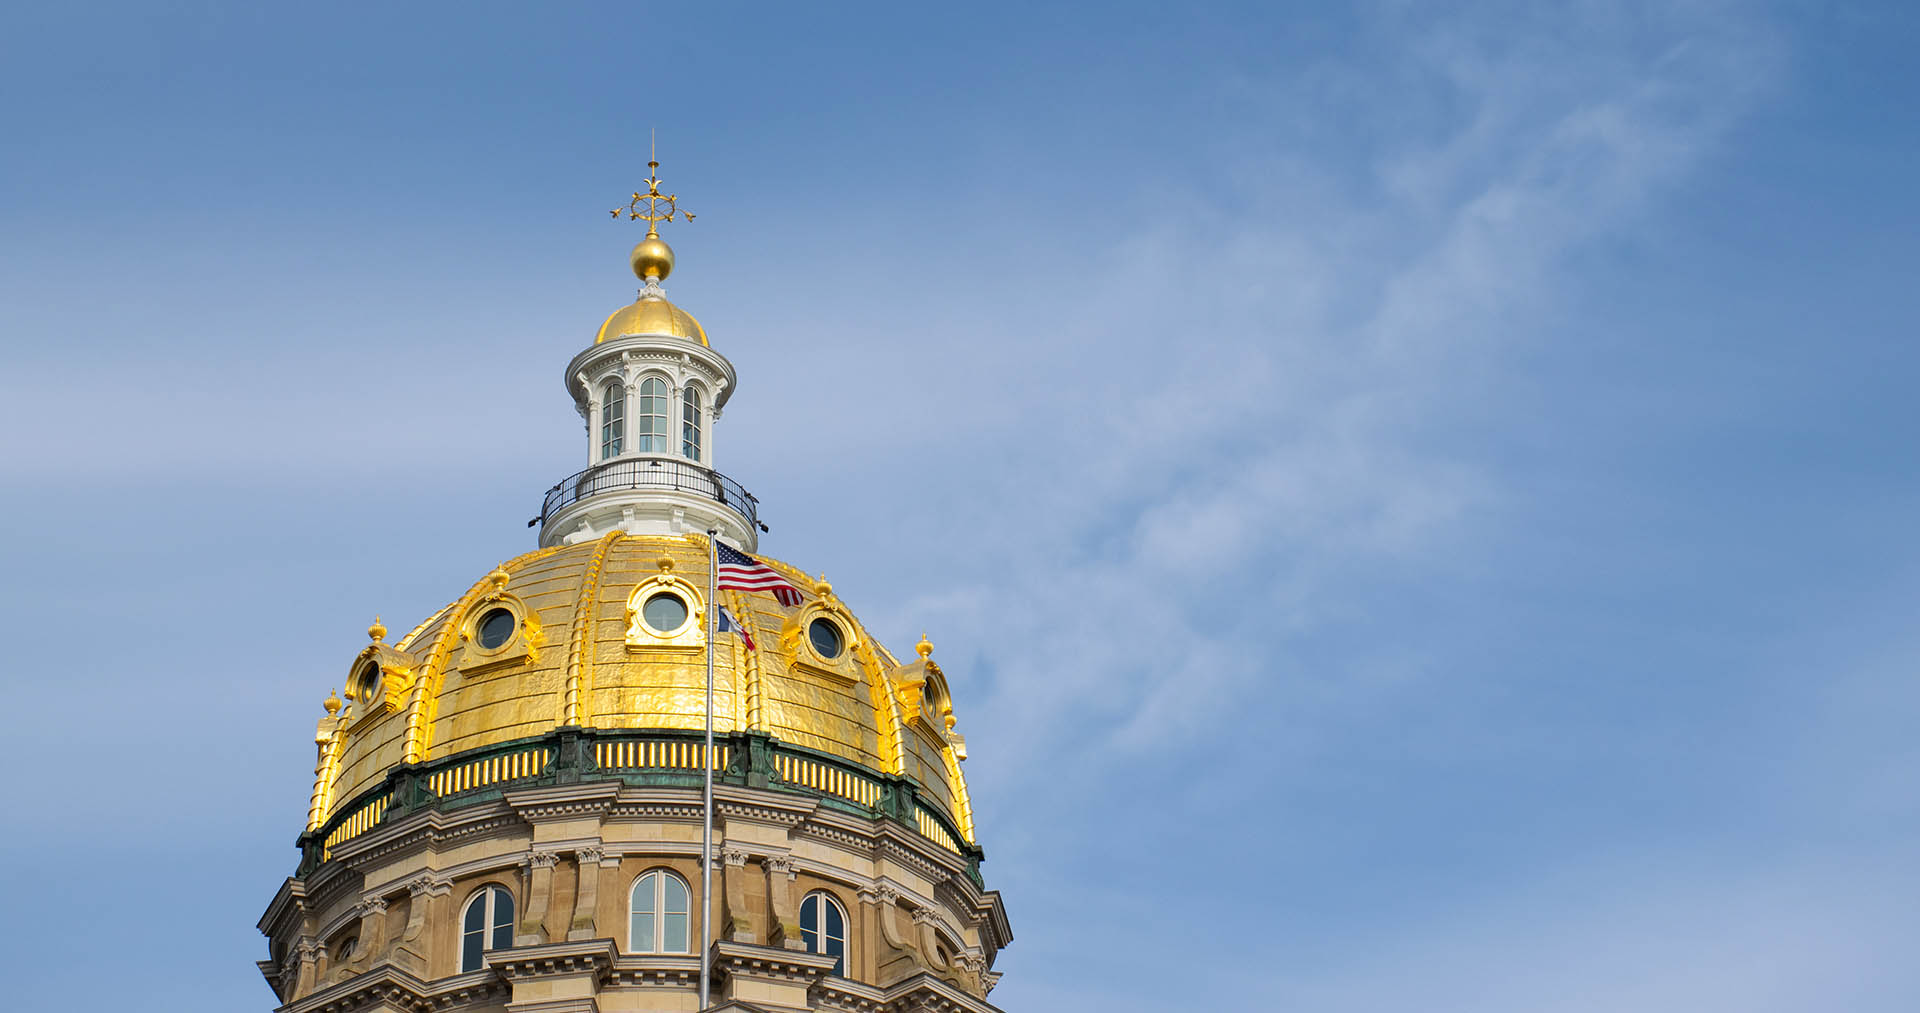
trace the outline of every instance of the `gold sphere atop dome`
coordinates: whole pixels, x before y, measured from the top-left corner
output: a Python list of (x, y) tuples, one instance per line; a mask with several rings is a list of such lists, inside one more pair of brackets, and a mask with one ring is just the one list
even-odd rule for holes
[(650, 279), (664, 281), (670, 274), (674, 265), (674, 255), (670, 246), (655, 234), (651, 232), (631, 250), (630, 263), (635, 276), (644, 282)]

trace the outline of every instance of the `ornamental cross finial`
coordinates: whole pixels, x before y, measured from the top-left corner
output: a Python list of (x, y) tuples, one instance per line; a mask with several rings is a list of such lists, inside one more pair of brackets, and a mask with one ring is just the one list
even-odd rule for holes
[(649, 222), (648, 236), (657, 237), (657, 223), (679, 219), (691, 221), (695, 216), (691, 213), (677, 207), (677, 196), (671, 193), (665, 194), (660, 192), (660, 181), (657, 175), (658, 161), (650, 142), (649, 176), (646, 181), (649, 188), (645, 193), (635, 192), (629, 204), (623, 208), (616, 208), (611, 211), (612, 218), (618, 219), (624, 212), (630, 220), (645, 220)]

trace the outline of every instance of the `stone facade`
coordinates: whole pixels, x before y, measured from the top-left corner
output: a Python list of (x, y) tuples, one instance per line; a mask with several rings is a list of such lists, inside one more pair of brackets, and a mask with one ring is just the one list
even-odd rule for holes
[[(288, 1013), (356, 1010), (591, 1011), (696, 1009), (699, 955), (629, 953), (629, 890), (650, 869), (669, 868), (691, 885), (699, 882), (701, 800), (698, 791), (588, 781), (505, 792), (497, 801), (450, 810), (430, 805), (351, 839), (308, 875), (287, 880), (260, 923), (275, 956), (260, 966)], [(965, 860), (892, 819), (863, 817), (788, 791), (723, 786), (716, 791), (714, 907), (695, 933), (714, 969), (714, 1003), (740, 1002), (766, 1010), (990, 1011), (991, 960), (1011, 937), (999, 895), (975, 885)], [(470, 897), (491, 884), (507, 888), (518, 912), (512, 947), (487, 950), (483, 969), (461, 973), (461, 912)], [(816, 890), (830, 892), (849, 916), (844, 974), (833, 975), (834, 958), (805, 951), (792, 914), (801, 898)]]

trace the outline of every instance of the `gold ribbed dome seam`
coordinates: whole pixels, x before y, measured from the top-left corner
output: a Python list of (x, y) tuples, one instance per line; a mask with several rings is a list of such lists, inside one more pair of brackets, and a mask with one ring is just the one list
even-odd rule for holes
[(874, 710), (876, 727), (880, 734), (880, 753), (886, 772), (896, 774), (905, 774), (902, 736), (902, 724), (887, 670), (879, 661), (867, 631), (861, 625), (859, 643), (854, 655), (865, 670), (871, 704)]
[[(461, 627), (463, 618), (492, 583), (490, 574), (474, 584), (450, 609), (449, 620), (436, 636), (414, 686), (408, 705), (403, 763), (424, 762), (431, 741), (431, 727), (447, 660)], [(513, 568), (557, 551), (562, 547), (556, 546), (529, 552), (500, 565), (500, 569), (511, 573)]]
[[(735, 657), (743, 657), (746, 680), (746, 706), (744, 715), (735, 717), (739, 726), (748, 729), (763, 728), (763, 699), (762, 670), (758, 650), (737, 651)], [(737, 590), (728, 590), (726, 594), (730, 614), (743, 625), (751, 622), (751, 613), (747, 607), (744, 594)], [(749, 635), (756, 634), (756, 630), (746, 630)]]
[(414, 640), (435, 621), (445, 615), (453, 609), (453, 604), (449, 604), (431, 615), (394, 643), (397, 650), (409, 650)]
[(591, 636), (598, 605), (599, 586), (605, 562), (613, 543), (623, 537), (624, 532), (614, 529), (600, 540), (582, 576), (574, 615), (571, 622), (562, 712), (560, 725), (583, 725), (586, 716), (581, 706), (582, 688), (590, 679), (592, 661)]
[(949, 744), (942, 749), (942, 755), (954, 801), (955, 817), (964, 836), (969, 844), (977, 842), (972, 819), (970, 799), (953, 747)]
[(332, 802), (331, 795), (338, 772), (338, 763), (345, 731), (337, 726), (321, 746), (319, 761), (316, 766), (315, 779), (310, 806), (308, 831), (317, 830), (329, 816)]

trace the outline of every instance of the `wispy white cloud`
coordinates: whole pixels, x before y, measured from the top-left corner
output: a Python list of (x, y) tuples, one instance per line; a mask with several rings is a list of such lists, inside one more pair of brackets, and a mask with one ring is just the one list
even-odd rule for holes
[[(1031, 750), (1059, 748), (1045, 732), (1068, 723), (1106, 748), (1183, 743), (1285, 664), (1283, 647), (1250, 664), (1244, 644), (1281, 644), (1336, 601), (1355, 573), (1418, 559), (1456, 538), (1476, 506), (1506, 495), (1500, 475), (1435, 433), (1497, 396), (1502, 353), (1530, 341), (1529, 324), (1554, 307), (1565, 255), (1636, 222), (1754, 102), (1776, 61), (1765, 36), (1710, 9), (1687, 18), (1593, 6), (1527, 34), (1446, 32), (1427, 38), (1404, 24), (1399, 66), (1382, 91), (1362, 87), (1373, 66), (1315, 67), (1317, 77), (1351, 76), (1351, 87), (1322, 88), (1366, 104), (1368, 116), (1437, 91), (1450, 114), (1405, 144), (1382, 139), (1367, 182), (1330, 204), (1336, 185), (1262, 189), (1257, 182), (1352, 171), (1273, 152), (1233, 173), (1246, 187), (1229, 207), (1189, 193), (1159, 200), (1186, 209), (1121, 245), (1059, 322), (1066, 333), (1018, 351), (1026, 371), (1000, 373), (1033, 445), (966, 470), (963, 480), (927, 479), (939, 494), (1031, 506), (992, 534), (1002, 552), (963, 589), (909, 599), (880, 619), (903, 627), (923, 616), (966, 643), (993, 644), (994, 696), (961, 716)], [(1030, 340), (1013, 329), (987, 330), (975, 343)], [(1285, 81), (1273, 81), (1272, 102), (1291, 101)]]

